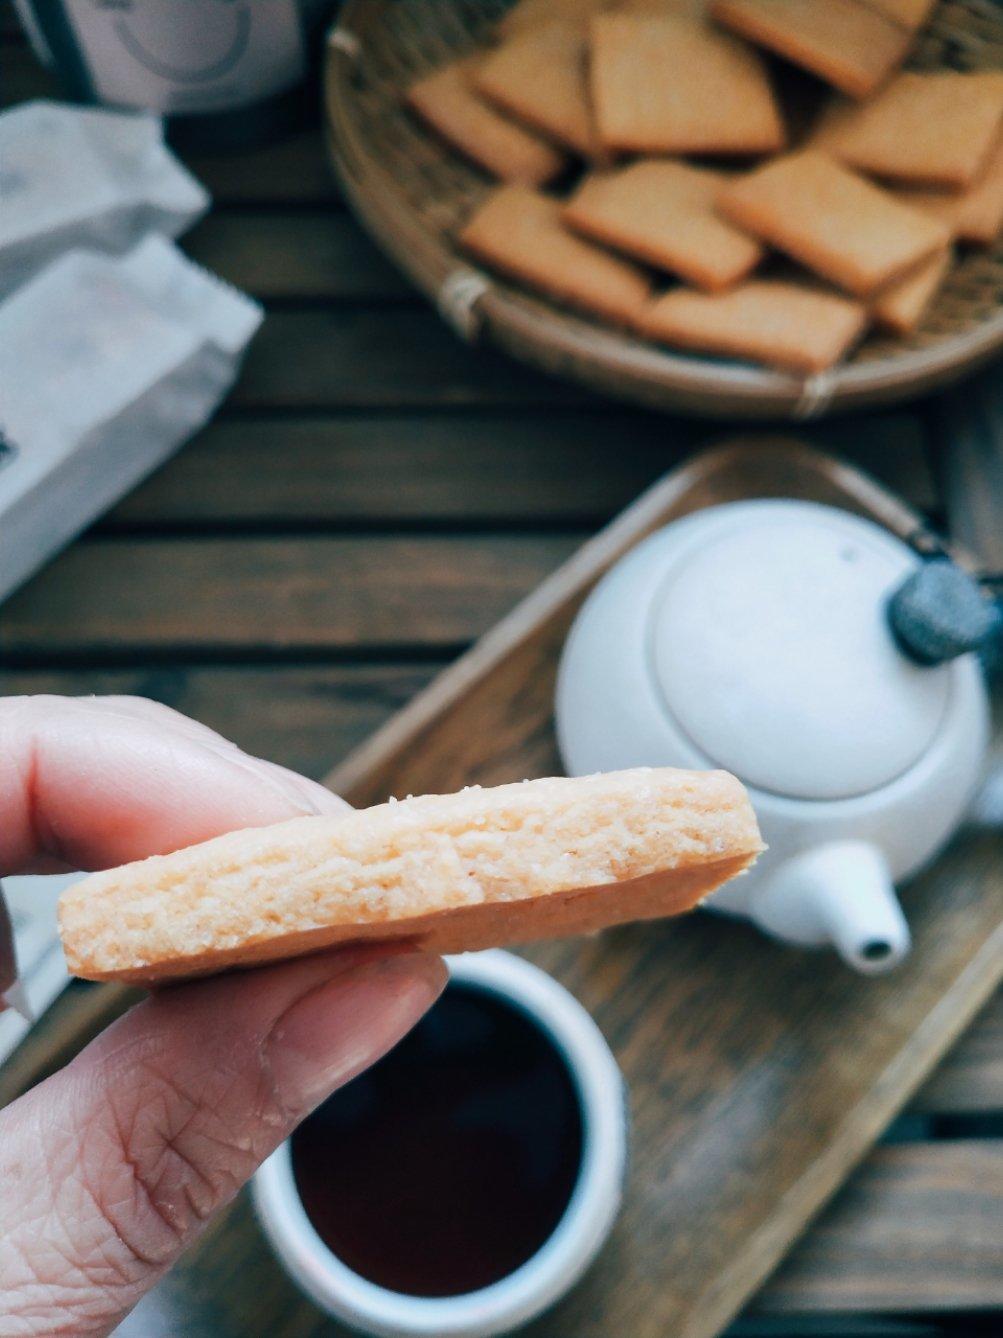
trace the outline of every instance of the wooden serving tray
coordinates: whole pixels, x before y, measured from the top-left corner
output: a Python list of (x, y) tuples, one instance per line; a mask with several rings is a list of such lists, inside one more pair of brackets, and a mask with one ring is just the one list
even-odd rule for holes
[[(999, 834), (972, 823), (935, 866), (909, 886), (903, 898), (915, 940), (911, 959), (890, 977), (864, 980), (831, 955), (775, 945), (750, 927), (707, 914), (622, 928), (595, 937), (535, 945), (525, 954), (561, 980), (593, 1013), (618, 1057), (629, 1086), (633, 1125), (632, 1164), (623, 1214), (603, 1254), (582, 1285), (527, 1332), (552, 1338), (710, 1338), (738, 1312), (1003, 978), (1003, 880)], [(328, 783), (357, 806), (381, 802), (389, 795), (453, 790), (472, 782), (491, 784), (560, 771), (551, 723), (556, 660), (574, 614), (590, 588), (608, 567), (656, 527), (708, 505), (751, 497), (790, 496), (834, 504), (878, 521), (922, 550), (938, 546), (919, 516), (865, 475), (795, 442), (745, 443), (707, 451), (655, 485), (329, 776)]]

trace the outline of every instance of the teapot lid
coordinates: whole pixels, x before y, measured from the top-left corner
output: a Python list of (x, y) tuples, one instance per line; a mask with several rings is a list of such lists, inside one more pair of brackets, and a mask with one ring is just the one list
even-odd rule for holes
[(719, 527), (671, 568), (656, 596), (650, 630), (652, 666), (667, 709), (706, 757), (754, 787), (783, 796), (817, 800), (847, 799), (887, 785), (917, 762), (933, 742), (946, 712), (950, 685), (950, 667), (920, 667), (900, 652), (888, 622), (888, 600), (917, 563), (907, 546), (869, 522), (832, 508), (780, 501), (744, 507), (731, 526)]

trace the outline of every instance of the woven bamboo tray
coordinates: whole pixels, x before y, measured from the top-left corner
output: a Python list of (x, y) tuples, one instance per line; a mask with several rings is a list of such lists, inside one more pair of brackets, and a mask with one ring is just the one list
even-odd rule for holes
[[(427, 71), (486, 42), (489, 29), (511, 0), (347, 0), (329, 36), (325, 80), (326, 116), (330, 153), (347, 195), (374, 236), (464, 338), (485, 340), (551, 373), (567, 376), (601, 391), (663, 409), (708, 415), (806, 418), (832, 411), (894, 402), (950, 384), (1003, 348), (1003, 239), (991, 251), (965, 253), (919, 330), (908, 340), (872, 334), (843, 366), (807, 379), (745, 364), (667, 350), (573, 313), (473, 267), (453, 244), (455, 233), (491, 186), (487, 178), (443, 145), (407, 112), (401, 91)], [(941, 0), (909, 61), (915, 68), (1003, 68), (1003, 10), (991, 0)]]

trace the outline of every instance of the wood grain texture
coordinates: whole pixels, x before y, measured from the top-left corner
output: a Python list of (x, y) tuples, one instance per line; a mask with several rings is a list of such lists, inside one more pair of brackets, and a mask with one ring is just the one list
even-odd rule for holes
[(253, 341), (230, 404), (248, 408), (421, 408), (441, 406), (515, 406), (544, 408), (556, 404), (588, 404), (594, 400), (590, 393), (515, 364), (502, 354), (465, 345), (431, 309), (406, 307), (388, 312), (363, 307), (343, 310), (285, 310), (273, 312)]
[(0, 41), (15, 43), (19, 46), (24, 45), (24, 31), (20, 23), (16, 12), (12, 4), (2, 4), (0, 8)]
[(224, 206), (281, 204), (295, 207), (341, 208), (341, 194), (323, 148), (322, 139), (313, 125), (271, 144), (233, 153), (186, 154), (185, 162), (209, 190), (216, 204)]
[(805, 1312), (816, 1311), (854, 1312), (975, 1310), (1003, 1307), (1003, 1147), (997, 1141), (970, 1141), (877, 1148), (756, 1300), (756, 1310)]
[(12, 106), (33, 98), (57, 98), (65, 96), (57, 77), (39, 62), (29, 48), (26, 41), (15, 40), (5, 44), (2, 55), (3, 67), (0, 83), (0, 107)]
[(1003, 994), (997, 992), (958, 1043), (949, 1053), (916, 1095), (912, 1106), (923, 1113), (943, 1115), (960, 1114), (1003, 1114)]
[(940, 460), (945, 506), (953, 529), (989, 572), (1003, 575), (1003, 379), (997, 366), (941, 399), (935, 419), (941, 446)]
[[(161, 470), (118, 505), (101, 528), (224, 525), (363, 525), (401, 523), (411, 526), (462, 525), (598, 525), (607, 521), (705, 437), (702, 429), (683, 420), (610, 406), (602, 410), (555, 409), (545, 414), (515, 410), (397, 412), (283, 417), (280, 429), (272, 419), (241, 414), (218, 419)], [(893, 413), (863, 421), (834, 419), (815, 435), (818, 444), (860, 465), (924, 512), (938, 505), (920, 417)]]
[[(537, 945), (526, 954), (569, 986), (598, 1020), (618, 1057), (630, 1087), (634, 1144), (633, 1171), (622, 1216), (603, 1254), (585, 1281), (529, 1334), (602, 1338), (612, 1333), (709, 1338), (733, 1317), (991, 994), (1003, 972), (1003, 886), (997, 833), (973, 827), (959, 836), (935, 868), (915, 880), (904, 895), (915, 943), (909, 962), (889, 977), (862, 982), (828, 954), (795, 953), (762, 937), (748, 926), (707, 916), (615, 930), (598, 938)], [(697, 460), (639, 500), (331, 776), (330, 783), (354, 803), (371, 803), (390, 793), (431, 791), (550, 773), (558, 767), (550, 714), (556, 657), (574, 610), (598, 574), (653, 527), (699, 506), (741, 495), (816, 496), (886, 520), (902, 535), (913, 531), (920, 519), (849, 471), (776, 445), (755, 456), (734, 449)]]
[(421, 647), (457, 647), (480, 634), (575, 549), (574, 534), (424, 537), (298, 538), (166, 541), (120, 539), (75, 544), (0, 609), (0, 655), (33, 657), (130, 652), (142, 646), (184, 656), (195, 652), (292, 653), (303, 650), (350, 651)]
[[(286, 417), (278, 434), (273, 420), (242, 415), (217, 420), (175, 458), (115, 509), (106, 524), (152, 527), (164, 524), (218, 525), (232, 523), (344, 525), (403, 524), (409, 526), (460, 525), (599, 525), (681, 458), (693, 439), (692, 426), (650, 415), (568, 409), (541, 414), (519, 410), (398, 412)], [(903, 451), (875, 449), (872, 456), (899, 458)]]
[(320, 300), (391, 301), (417, 305), (421, 300), (348, 213), (329, 210), (290, 212), (285, 209), (252, 209), (209, 213), (184, 239), (185, 250), (202, 265), (260, 299), (300, 299), (315, 303)]

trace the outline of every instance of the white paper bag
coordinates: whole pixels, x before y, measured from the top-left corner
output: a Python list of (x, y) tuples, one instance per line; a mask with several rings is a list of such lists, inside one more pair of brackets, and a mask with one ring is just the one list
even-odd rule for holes
[(58, 254), (70, 248), (99, 248), (122, 253), (151, 231), (177, 237), (207, 209), (210, 196), (165, 146), (160, 119), (144, 113), (122, 113), (39, 100), (22, 104), (0, 116), (0, 297), (24, 282)]
[(152, 235), (123, 258), (83, 250), (69, 251), (0, 305), (0, 429), (9, 452), (0, 462), (0, 599), (21, 583), (36, 567), (157, 465), (206, 421), (234, 380), (241, 353), (262, 319), (260, 306), (188, 260), (168, 240)]

